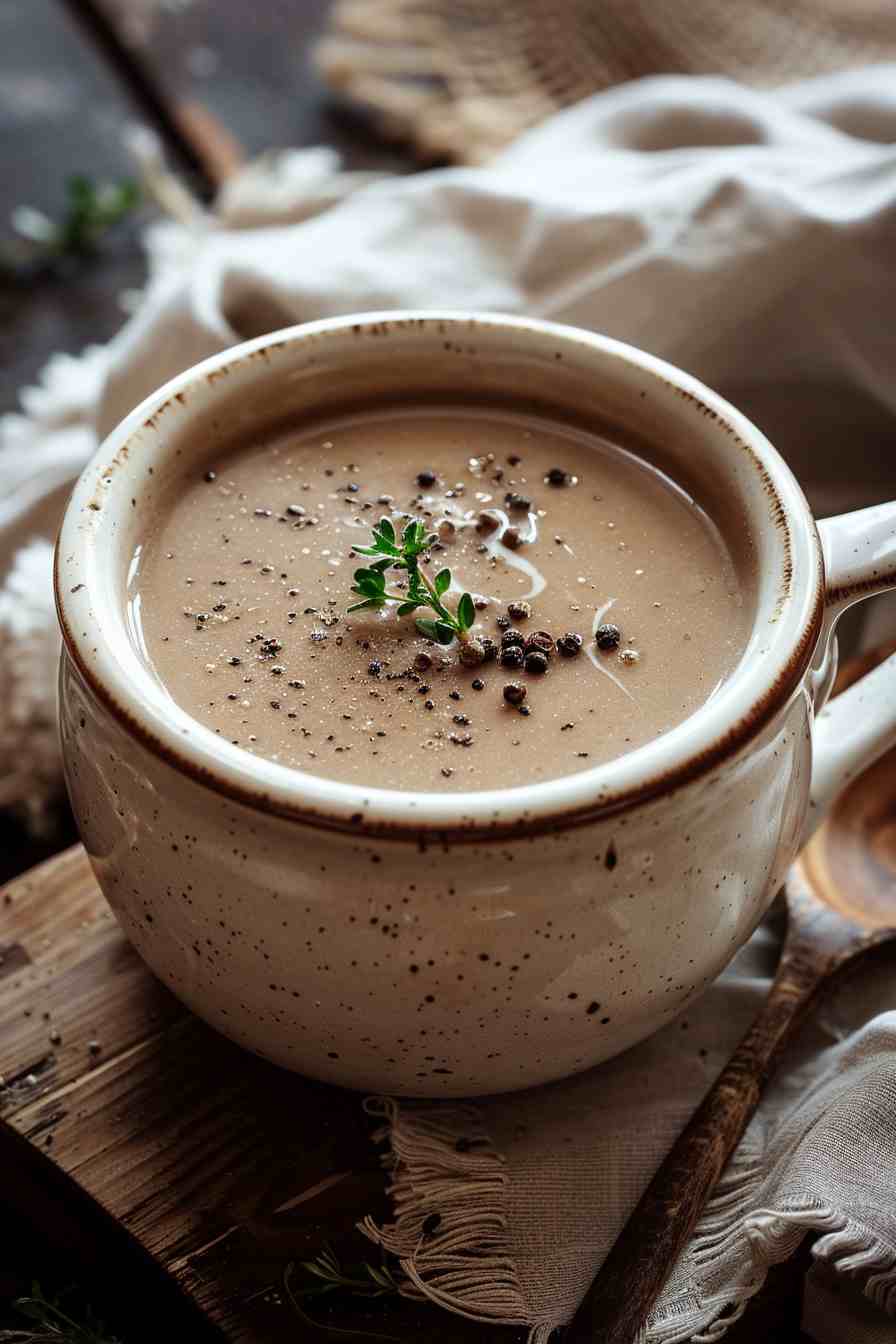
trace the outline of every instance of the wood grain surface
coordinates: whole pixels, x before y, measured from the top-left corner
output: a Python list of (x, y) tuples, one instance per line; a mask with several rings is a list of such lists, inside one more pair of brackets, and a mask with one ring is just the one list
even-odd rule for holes
[[(77, 845), (13, 883), (0, 896), (0, 1119), (69, 1179), (150, 1255), (229, 1341), (257, 1344), (296, 1339), (297, 1322), (280, 1290), (286, 1265), (316, 1252), (326, 1240), (343, 1238), (365, 1212), (385, 1213), (383, 1178), (359, 1096), (291, 1075), (245, 1053), (195, 1019), (156, 981), (127, 943), (100, 893), (82, 849)], [(482, 1338), (480, 1329), (431, 1309), (399, 1301), (389, 1304), (388, 1317), (406, 1339), (437, 1322), (439, 1340)], [(511, 1340), (518, 1332), (496, 1332)]]

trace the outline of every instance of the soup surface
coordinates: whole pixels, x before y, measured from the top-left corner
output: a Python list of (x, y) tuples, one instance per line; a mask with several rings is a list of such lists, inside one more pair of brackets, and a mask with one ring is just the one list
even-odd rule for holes
[[(151, 666), (176, 702), (215, 733), (246, 750), (306, 772), (373, 787), (445, 791), (510, 787), (578, 772), (649, 742), (690, 715), (711, 696), (737, 663), (748, 637), (750, 618), (744, 584), (713, 521), (685, 492), (649, 463), (594, 433), (562, 422), (488, 406), (381, 407), (280, 433), (218, 460), (212, 456), (185, 478), (148, 530), (132, 567), (131, 621)], [(353, 572), (373, 561), (353, 554), (383, 516), (391, 519), (399, 536), (411, 516), (440, 537), (422, 568), (430, 578), (448, 567), (452, 582), (442, 601), (454, 612), (462, 591), (474, 596), (476, 622), (470, 634), (494, 641), (499, 655), (477, 666), (462, 666), (456, 643), (444, 648), (420, 635), (414, 619), (434, 615), (425, 609), (399, 617), (396, 603), (351, 614)], [(501, 641), (529, 639), (528, 654), (540, 652), (534, 633), (578, 636), (541, 659), (500, 652)], [(399, 593), (406, 574), (390, 571), (386, 588)]]

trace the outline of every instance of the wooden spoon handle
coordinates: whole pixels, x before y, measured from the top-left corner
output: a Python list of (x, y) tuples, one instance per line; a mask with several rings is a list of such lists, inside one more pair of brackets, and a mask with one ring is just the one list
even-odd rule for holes
[(765, 1006), (653, 1178), (609, 1254), (570, 1325), (570, 1341), (600, 1340), (602, 1344), (632, 1344), (695, 1226), (711, 1192), (753, 1114), (784, 1047), (809, 1008), (820, 983), (819, 967), (800, 957), (792, 958), (785, 954)]

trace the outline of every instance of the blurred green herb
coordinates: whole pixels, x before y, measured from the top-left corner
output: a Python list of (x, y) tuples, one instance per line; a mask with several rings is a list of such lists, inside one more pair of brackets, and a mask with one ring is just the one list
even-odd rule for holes
[(332, 1246), (328, 1242), (313, 1260), (300, 1262), (298, 1268), (304, 1271), (305, 1279), (301, 1285), (293, 1285), (294, 1295), (307, 1298), (323, 1296), (338, 1290), (346, 1291), (356, 1296), (375, 1298), (398, 1293), (398, 1285), (389, 1267), (384, 1261), (377, 1265), (364, 1260), (344, 1267)]
[[(444, 567), (431, 580), (420, 566), (430, 548), (438, 539), (437, 535), (428, 533), (423, 523), (413, 519), (406, 525), (399, 542), (392, 522), (384, 516), (372, 531), (373, 544), (365, 547), (355, 545), (352, 549), (360, 555), (382, 557), (369, 567), (355, 570), (352, 591), (362, 599), (348, 608), (349, 612), (380, 608), (388, 602), (398, 602), (398, 616), (410, 614), (422, 607), (432, 609), (435, 618), (416, 618), (415, 624), (422, 634), (442, 645), (449, 645), (456, 639), (465, 644), (475, 619), (474, 605), (470, 593), (464, 592), (458, 602), (456, 612), (452, 612), (441, 600), (453, 582), (450, 570)], [(393, 569), (407, 571), (407, 590), (391, 593), (386, 586), (386, 572)]]
[(334, 1294), (343, 1294), (369, 1301), (398, 1295), (399, 1287), (384, 1257), (378, 1265), (365, 1260), (344, 1265), (328, 1242), (312, 1260), (287, 1265), (283, 1281), (286, 1298), (300, 1321), (326, 1337), (385, 1340), (399, 1342), (396, 1337), (368, 1330), (340, 1327), (317, 1321), (308, 1316), (301, 1305), (302, 1301), (324, 1298)]
[(12, 216), (12, 224), (17, 237), (5, 245), (1, 261), (6, 272), (33, 274), (70, 258), (83, 258), (94, 253), (104, 236), (132, 212), (140, 202), (139, 186), (133, 181), (125, 180), (115, 183), (97, 183), (85, 176), (73, 176), (66, 183), (66, 206), (60, 219), (56, 220), (29, 206), (18, 206)]
[(30, 1323), (20, 1328), (0, 1329), (0, 1344), (119, 1344), (118, 1340), (106, 1332), (102, 1323), (93, 1314), (89, 1307), (84, 1310), (83, 1319), (78, 1320), (60, 1305), (64, 1295), (51, 1299), (44, 1295), (39, 1284), (34, 1282), (29, 1296), (16, 1299), (13, 1304), (14, 1310)]

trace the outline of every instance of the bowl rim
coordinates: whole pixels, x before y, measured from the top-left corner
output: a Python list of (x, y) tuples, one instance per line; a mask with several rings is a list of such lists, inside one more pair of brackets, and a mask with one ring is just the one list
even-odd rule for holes
[[(269, 814), (325, 829), (421, 842), (430, 839), (458, 842), (534, 835), (582, 825), (678, 790), (724, 764), (753, 741), (799, 690), (823, 629), (824, 571), (819, 534), (807, 503), (790, 469), (758, 428), (719, 395), (665, 361), (604, 335), (539, 319), (451, 310), (392, 310), (330, 318), (273, 332), (217, 353), (175, 377), (139, 404), (104, 440), (76, 483), (62, 522), (54, 560), (54, 590), (64, 650), (93, 694), (133, 738), (184, 776), (230, 799)], [(128, 450), (137, 434), (159, 430), (159, 421), (182, 410), (190, 390), (202, 384), (205, 398), (213, 398), (217, 379), (261, 354), (265, 360), (310, 339), (341, 338), (346, 332), (386, 334), (428, 324), (502, 333), (515, 343), (529, 339), (586, 347), (633, 367), (646, 381), (664, 384), (713, 420), (759, 474), (770, 511), (756, 526), (782, 530), (779, 616), (766, 656), (739, 664), (718, 693), (668, 733), (633, 751), (575, 774), (505, 789), (447, 793), (384, 789), (339, 782), (258, 757), (221, 739), (178, 706), (162, 689), (135, 649), (103, 568), (104, 501), (115, 472), (132, 470)]]

